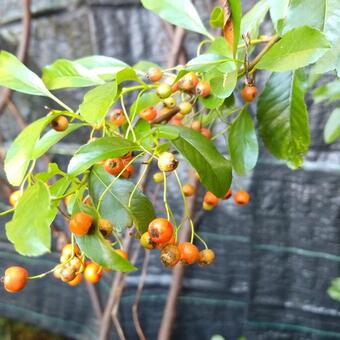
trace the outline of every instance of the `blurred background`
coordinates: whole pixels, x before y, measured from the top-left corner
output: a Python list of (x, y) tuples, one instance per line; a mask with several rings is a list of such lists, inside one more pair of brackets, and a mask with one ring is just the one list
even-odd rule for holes
[[(199, 231), (217, 255), (216, 264), (204, 269), (194, 266), (187, 268), (177, 303), (172, 339), (204, 340), (220, 334), (224, 339), (233, 340), (243, 336), (248, 340), (301, 339), (340, 339), (340, 303), (329, 298), (327, 291), (331, 280), (340, 275), (340, 185), (340, 142), (326, 146), (322, 137), (324, 125), (333, 107), (323, 104), (317, 105), (308, 97), (312, 138), (311, 148), (301, 169), (293, 171), (267, 154), (263, 148), (256, 170), (247, 178), (239, 178), (234, 184), (234, 188), (246, 188), (252, 196), (251, 205), (244, 207), (237, 206), (230, 201), (222, 203), (212, 212), (199, 212), (203, 189), (198, 194), (196, 221)], [(177, 61), (184, 62), (194, 56), (201, 37), (193, 33), (183, 35), (143, 8), (138, 0), (32, 0), (28, 14), (28, 0), (0, 0), (0, 48), (16, 54), (18, 49), (31, 69), (40, 75), (41, 68), (59, 58), (74, 59), (95, 54), (115, 57), (132, 65), (141, 60), (148, 60), (165, 66)], [(126, 283), (121, 299), (112, 295), (112, 274), (108, 273), (95, 288), (84, 283), (77, 287), (70, 287), (51, 277), (31, 282), (23, 292), (12, 296), (0, 288), (0, 339), (97, 339), (100, 329), (107, 327), (107, 339), (138, 339), (131, 310), (135, 301), (137, 288), (141, 275), (140, 270), (124, 278), (117, 277)], [(151, 253), (139, 305), (139, 320), (147, 339), (156, 340), (169, 288), (172, 284), (172, 271), (161, 267), (157, 254)], [(0, 153), (2, 159), (7, 146), (26, 124), (47, 113), (43, 106), (51, 104), (44, 98), (13, 93), (11, 97), (0, 92)], [(39, 258), (26, 258), (16, 254), (4, 234), (5, 219), (0, 219), (0, 273), (9, 265), (22, 264), (33, 274), (43, 272), (54, 266), (59, 259), (58, 247), (64, 241), (63, 220), (57, 220), (54, 229), (54, 252)], [(65, 168), (70, 157), (80, 144), (87, 140), (87, 134), (77, 133), (68, 137), (50, 151), (49, 158)], [(67, 90), (56, 92), (70, 107), (78, 107), (84, 91)], [(13, 189), (6, 182), (1, 163), (0, 176), (1, 209), (5, 210), (8, 204), (8, 195)], [(219, 2), (210, 0), (194, 1), (204, 22), (208, 22), (210, 11)], [(105, 307), (111, 298), (117, 311), (112, 324), (110, 310), (105, 319)], [(170, 186), (171, 205), (175, 208), (180, 197), (175, 185)], [(134, 243), (132, 251), (137, 259), (137, 267), (142, 267), (145, 251), (136, 252)], [(244, 12), (257, 1), (244, 0)], [(47, 164), (43, 159), (38, 165), (42, 170)], [(23, 49), (23, 41), (28, 47), (26, 57)], [(182, 177), (186, 179), (186, 169), (182, 168)], [(263, 30), (271, 29), (268, 21)], [(147, 190), (153, 191), (151, 182)], [(176, 212), (180, 216), (180, 203)], [(261, 91), (261, 82), (258, 78), (258, 86)], [(319, 81), (327, 83), (328, 77)], [(26, 12), (26, 20), (21, 20)]]

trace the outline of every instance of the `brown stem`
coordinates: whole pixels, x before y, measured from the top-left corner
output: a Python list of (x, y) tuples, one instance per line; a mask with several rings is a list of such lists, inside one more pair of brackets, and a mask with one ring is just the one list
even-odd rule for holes
[[(181, 291), (183, 282), (185, 267), (181, 264), (177, 264), (174, 269), (172, 275), (171, 283), (168, 294), (159, 330), (158, 336), (157, 340), (167, 340), (171, 339), (171, 335), (173, 326), (176, 316), (176, 309), (178, 297)], [(181, 243), (189, 240), (191, 235), (191, 231), (190, 227), (188, 223), (182, 227), (179, 237), (179, 242)], [(196, 195), (191, 196), (193, 197), (188, 198), (188, 206), (191, 217), (193, 218), (195, 211)], [(192, 173), (189, 178), (189, 182), (192, 182), (196, 192), (197, 191), (198, 183), (196, 176)]]
[(166, 113), (154, 119), (151, 123), (152, 124), (159, 124), (163, 122), (167, 122), (179, 112), (180, 110), (178, 106), (175, 106), (175, 107)]
[(186, 33), (186, 32), (183, 28), (177, 27), (176, 27), (174, 31), (172, 47), (170, 51), (167, 64), (168, 64), (168, 67), (173, 67), (178, 59), (181, 51), (182, 50), (182, 46)]
[[(261, 59), (275, 43), (281, 39), (278, 35), (274, 35), (271, 39), (259, 53), (253, 60), (253, 61), (249, 63), (248, 68), (248, 72), (252, 71)], [(246, 74), (246, 70), (244, 69), (238, 74), (238, 79)]]
[[(22, 37), (16, 53), (19, 60), (24, 62), (26, 58), (28, 49), (30, 37), (31, 23), (31, 10), (30, 12), (31, 0), (22, 0), (23, 9), (22, 32)], [(12, 91), (9, 89), (5, 89), (1, 92), (0, 101), (0, 114), (2, 113), (12, 95)]]
[(140, 340), (146, 340), (146, 338), (143, 331), (139, 320), (138, 313), (138, 309), (140, 300), (144, 286), (145, 280), (147, 275), (147, 271), (149, 263), (150, 255), (150, 251), (146, 250), (145, 251), (145, 252), (143, 264), (141, 274), (138, 285), (135, 300), (132, 307), (132, 315), (135, 328), (138, 336)]

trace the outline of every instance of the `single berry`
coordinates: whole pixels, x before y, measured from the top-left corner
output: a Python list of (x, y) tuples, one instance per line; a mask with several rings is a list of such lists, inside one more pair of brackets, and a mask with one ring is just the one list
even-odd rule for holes
[(205, 266), (210, 265), (213, 261), (214, 263), (215, 258), (215, 254), (213, 250), (211, 249), (205, 249), (201, 251), (200, 250), (199, 257), (199, 263), (201, 266)]
[(199, 82), (199, 78), (197, 76), (194, 72), (189, 72), (180, 79), (180, 89), (181, 89), (186, 92), (192, 92)]
[(121, 159), (127, 161), (131, 161), (133, 157), (133, 153), (134, 152), (130, 151), (129, 152), (125, 154), (125, 155), (121, 157)]
[(164, 83), (160, 85), (159, 86), (156, 91), (156, 92), (159, 97), (159, 98), (164, 99), (170, 96), (172, 93), (171, 87), (168, 84)]
[(114, 251), (120, 256), (125, 259), (128, 260), (128, 253), (122, 249), (115, 249)]
[(250, 200), (250, 196), (248, 192), (244, 191), (238, 191), (240, 192), (236, 192), (233, 197), (235, 202), (239, 205), (244, 205), (248, 204)]
[(183, 102), (179, 104), (180, 114), (182, 114), (184, 116), (188, 114), (192, 111), (192, 104), (190, 102), (186, 101)]
[(28, 273), (26, 269), (22, 267), (18, 266), (13, 266), (6, 269), (5, 274), (3, 280), (3, 282), (5, 290), (12, 293), (17, 292), (23, 289), (26, 285), (28, 278)]
[(180, 87), (180, 85), (178, 81), (174, 83), (171, 87), (172, 93), (174, 93), (178, 91)]
[(168, 244), (162, 248), (161, 251), (160, 255), (160, 259), (164, 266), (169, 267), (173, 267), (180, 261), (181, 255), (180, 250), (179, 252), (178, 246), (172, 244)]
[(247, 85), (242, 89), (241, 94), (241, 96), (244, 101), (249, 102), (253, 101), (255, 98), (257, 94), (257, 89), (255, 85)]
[(185, 196), (187, 197), (191, 197), (195, 193), (195, 189), (193, 185), (189, 184), (185, 184), (182, 189)]
[(87, 214), (83, 212), (79, 212), (74, 215), (70, 221), (69, 226), (69, 231), (79, 236), (82, 236), (87, 234), (92, 225), (93, 220), (92, 216)]
[(10, 205), (14, 207), (16, 206), (19, 200), (22, 195), (21, 191), (19, 190), (17, 190), (15, 191), (10, 194), (9, 201)]
[(143, 233), (140, 239), (140, 243), (143, 248), (151, 250), (152, 249), (154, 249), (155, 245), (152, 241), (150, 237), (149, 232), (144, 232), (146, 233)]
[(164, 181), (164, 177), (162, 172), (157, 172), (153, 175), (153, 179), (155, 183), (162, 183)]
[(232, 190), (230, 187), (224, 196), (223, 199), (225, 200), (229, 199), (232, 195)]
[(148, 121), (152, 121), (157, 115), (157, 111), (154, 107), (150, 107), (140, 112), (140, 117), (145, 120)]
[(83, 278), (83, 274), (79, 273), (80, 274), (77, 274), (75, 278), (67, 283), (70, 285), (71, 286), (76, 286), (80, 284), (82, 282)]
[(160, 154), (158, 160), (158, 169), (159, 167), (160, 171), (167, 172), (174, 171), (177, 167), (179, 163), (174, 154), (173, 154), (169, 152), (164, 152)]
[(201, 81), (197, 84), (196, 89), (196, 94), (197, 94), (203, 97), (207, 97), (211, 94), (211, 90), (210, 83), (207, 81)]
[(212, 138), (212, 134), (210, 130), (207, 128), (202, 127), (200, 130), (200, 133), (208, 139), (211, 139)]
[(64, 266), (60, 272), (60, 279), (64, 282), (68, 282), (74, 280), (77, 274), (75, 269), (69, 266)]
[(169, 241), (172, 238), (173, 234), (173, 226), (170, 221), (164, 218), (156, 218), (149, 224), (148, 229), (151, 241), (157, 244), (161, 243), (165, 243)]
[(182, 119), (180, 118), (174, 117), (170, 120), (170, 124), (173, 125), (178, 126), (183, 125)]
[(181, 261), (184, 263), (188, 264), (192, 264), (198, 261), (199, 259), (199, 251), (197, 247), (193, 244), (189, 242), (185, 242), (180, 244), (179, 244), (178, 248), (180, 252), (181, 256)]
[(112, 224), (109, 220), (101, 218), (98, 222), (98, 227), (103, 236), (106, 238), (110, 237), (113, 231), (113, 226)]
[(196, 120), (195, 120), (190, 124), (190, 128), (191, 128), (196, 131), (200, 131), (202, 127), (202, 123), (200, 121)]
[(164, 106), (170, 109), (174, 108), (176, 105), (176, 99), (173, 97), (169, 97), (163, 100), (163, 102)]
[(72, 247), (72, 244), (66, 244), (63, 248), (61, 252), (61, 255), (65, 257), (67, 259), (71, 258), (73, 254), (74, 255), (79, 256), (80, 254), (80, 250), (77, 244), (74, 244)]
[(213, 210), (215, 206), (213, 205), (211, 205), (205, 202), (203, 202), (202, 206), (203, 210), (208, 211), (209, 211)]
[[(127, 179), (129, 179), (134, 173), (134, 166), (131, 164), (130, 163), (124, 172), (123, 172), (122, 176)], [(127, 164), (124, 164), (124, 168), (126, 165)]]
[(220, 199), (212, 193), (208, 191), (208, 192), (205, 193), (204, 198), (204, 202), (210, 205), (215, 206), (220, 202)]
[(113, 124), (118, 127), (122, 125), (126, 120), (124, 113), (122, 109), (113, 109), (110, 115), (110, 119), (112, 123)]
[(66, 266), (73, 268), (75, 272), (79, 272), (82, 266), (82, 261), (77, 257), (72, 258), (69, 262), (67, 262)]
[(109, 173), (114, 176), (118, 176), (122, 170), (123, 170), (124, 166), (123, 162), (121, 158), (110, 158), (112, 159), (107, 159), (104, 164), (104, 169)]
[(86, 267), (84, 271), (84, 276), (85, 280), (91, 283), (96, 283), (101, 279), (102, 275), (102, 269), (97, 263), (91, 262)]
[(64, 116), (61, 115), (57, 117), (51, 122), (51, 127), (56, 131), (60, 132), (65, 131), (68, 127), (69, 123), (67, 118)]
[(156, 67), (153, 67), (149, 69), (146, 76), (152, 82), (156, 82), (158, 81), (162, 78), (163, 74), (162, 70), (160, 68)]
[(166, 241), (167, 242), (157, 244), (156, 247), (160, 250), (164, 248), (166, 246), (170, 244), (173, 245), (178, 245), (178, 241), (177, 243), (176, 238), (174, 234), (173, 234), (170, 240)]

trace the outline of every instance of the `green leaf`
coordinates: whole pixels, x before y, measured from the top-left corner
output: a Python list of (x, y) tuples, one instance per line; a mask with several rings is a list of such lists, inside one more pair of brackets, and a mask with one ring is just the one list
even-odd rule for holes
[(139, 141), (146, 149), (150, 149), (152, 148), (154, 144), (153, 139), (151, 132), (151, 127), (150, 123), (143, 119), (139, 119), (135, 126), (134, 127), (134, 131), (138, 142)]
[(92, 72), (81, 65), (69, 60), (63, 59), (58, 59), (53, 64), (43, 67), (43, 73), (42, 78), (44, 82), (49, 89), (56, 89), (78, 87), (82, 87), (98, 85), (105, 82)]
[(135, 70), (146, 73), (149, 69), (155, 67), (159, 68), (160, 66), (158, 64), (143, 60), (142, 60), (133, 66), (133, 67)]
[(262, 58), (256, 66), (259, 69), (266, 69), (279, 72), (298, 69), (315, 62), (323, 55), (325, 54), (330, 45), (324, 35), (324, 34), (316, 29), (307, 26), (303, 26), (291, 30), (284, 35), (281, 40), (276, 43)]
[(281, 30), (281, 26), (283, 22), (283, 20), (286, 16), (290, 0), (268, 0), (268, 3), (270, 7), (270, 15), (275, 28), (276, 32), (280, 32)]
[(216, 37), (212, 42), (207, 51), (208, 54), (213, 54), (218, 55), (225, 56), (231, 59), (232, 59), (232, 52), (224, 37)]
[(340, 135), (340, 108), (336, 108), (331, 114), (326, 123), (324, 133), (324, 139), (327, 144), (329, 144), (335, 141)]
[(240, 38), (241, 19), (242, 17), (242, 8), (241, 1), (239, 0), (228, 0), (228, 3), (230, 7), (231, 14), (233, 25), (233, 38), (234, 36), (233, 45), (233, 53), (234, 57), (235, 57), (237, 53), (238, 45)]
[(32, 155), (32, 159), (36, 159), (40, 157), (47, 152), (50, 148), (61, 140), (66, 136), (79, 128), (83, 126), (85, 126), (85, 124), (77, 123), (71, 123), (66, 130), (65, 130), (61, 132), (56, 131), (53, 129), (50, 130), (39, 139), (36, 144)]
[(192, 59), (187, 63), (187, 65), (186, 69), (198, 72), (210, 72), (220, 66), (227, 62), (228, 62), (233, 59), (231, 59), (221, 55), (210, 53), (200, 54), (199, 56)]
[(231, 125), (228, 137), (228, 141), (229, 149), (232, 165), (238, 175), (243, 176), (247, 175), (255, 166), (258, 158), (258, 144), (254, 126), (253, 121), (247, 109), (248, 108), (244, 108), (234, 120)]
[(233, 62), (229, 62), (224, 65), (224, 67), (228, 66), (229, 70), (224, 73), (219, 73), (221, 72), (216, 73), (212, 72), (208, 77), (211, 87), (211, 92), (217, 97), (223, 99), (229, 97), (234, 90), (236, 86), (237, 82), (237, 72), (235, 64)]
[(340, 301), (340, 290), (337, 289), (332, 286), (327, 289), (327, 290), (328, 295), (333, 299), (339, 301)]
[(199, 100), (206, 108), (210, 109), (214, 109), (218, 108), (222, 105), (223, 101), (223, 98), (220, 98), (216, 96), (213, 94), (211, 94), (211, 95), (207, 97), (203, 97), (201, 96), (200, 95)]
[(211, 36), (203, 24), (196, 9), (190, 0), (160, 0), (156, 1), (152, 0), (140, 0), (145, 8), (159, 15), (162, 19), (182, 28), (208, 36), (210, 38)]
[(107, 113), (116, 100), (117, 90), (117, 82), (113, 81), (97, 87), (93, 89), (86, 93), (82, 102), (79, 107), (80, 113), (87, 122), (92, 123), (100, 123), (104, 118)]
[(49, 123), (56, 117), (55, 113), (54, 115), (49, 115), (39, 119), (29, 125), (23, 130), (21, 132), (13, 142), (9, 148), (6, 155), (4, 167), (8, 181), (14, 186), (19, 186), (24, 178), (30, 162), (33, 158), (34, 150), (36, 143), (40, 135), (48, 123)]
[(0, 85), (17, 91), (33, 95), (46, 96), (51, 96), (51, 94), (46, 87), (41, 79), (34, 73), (30, 70), (18, 59), (13, 55), (8, 52), (2, 50), (0, 53)]
[(97, 162), (111, 158), (120, 157), (131, 151), (140, 149), (136, 144), (130, 141), (120, 137), (102, 137), (80, 147), (76, 153), (71, 159), (68, 168), (68, 173), (75, 176), (83, 172), (89, 168)]
[[(129, 207), (130, 196), (135, 186), (135, 184), (127, 180), (121, 179), (117, 179), (109, 174), (100, 166), (94, 166), (91, 172), (89, 182), (89, 193), (96, 207), (103, 192), (107, 190), (100, 205), (99, 212), (100, 216), (110, 220), (118, 232), (121, 232), (134, 224), (140, 234), (146, 232), (149, 224), (155, 217), (155, 211), (149, 199), (138, 189), (135, 192), (131, 200), (131, 203)], [(114, 179), (114, 184), (110, 185)]]
[(45, 182), (49, 180), (51, 178), (57, 175), (63, 175), (61, 176), (67, 175), (61, 170), (60, 170), (57, 163), (49, 163), (48, 166), (48, 168), (46, 172), (42, 172), (35, 174), (35, 178), (40, 181)]
[(221, 155), (211, 141), (192, 129), (181, 126), (159, 125), (157, 129), (162, 137), (169, 139), (172, 144), (189, 162), (197, 171), (200, 177), (201, 182), (208, 190), (221, 197), (226, 193), (231, 183), (231, 167), (230, 162)]
[(243, 17), (241, 21), (241, 33), (245, 35), (248, 31), (252, 40), (258, 37), (259, 29), (259, 28), (263, 21), (269, 9), (269, 7), (268, 0), (261, 0), (256, 3)]
[(214, 28), (222, 28), (224, 24), (224, 13), (223, 9), (219, 6), (215, 6), (211, 13), (209, 22), (211, 27)]
[(259, 97), (257, 108), (257, 116), (259, 124), (259, 131), (265, 145), (272, 154), (280, 159), (287, 160), (289, 165), (294, 168), (298, 168), (303, 162), (303, 155), (307, 152), (310, 142), (310, 134), (308, 120), (308, 114), (304, 99), (305, 91), (303, 85), (303, 76), (301, 70), (296, 72), (276, 73), (271, 75), (265, 86), (263, 93)]
[(93, 207), (89, 207), (82, 203), (77, 199), (73, 207), (72, 214), (74, 214), (77, 212), (82, 211), (93, 216), (95, 222), (91, 229), (89, 233), (84, 236), (76, 236), (76, 241), (82, 252), (84, 252), (86, 256), (103, 267), (122, 272), (129, 272), (137, 270), (129, 261), (123, 258), (115, 252), (109, 242), (107, 242), (99, 230), (97, 225), (98, 217), (96, 212)]
[(93, 55), (95, 56), (90, 56), (79, 59), (78, 58), (75, 62), (91, 71), (91, 73), (105, 79), (108, 77), (110, 77), (128, 66), (125, 62), (115, 58), (98, 55)]
[(22, 255), (29, 256), (38, 256), (50, 250), (51, 242), (51, 233), (50, 226), (58, 210), (49, 208), (49, 193), (46, 185), (42, 182), (38, 181), (32, 186), (28, 188), (21, 198), (17, 206), (12, 220), (6, 224), (6, 233), (8, 238), (14, 245), (16, 251)]
[(317, 88), (313, 91), (314, 102), (317, 103), (325, 102), (330, 103), (336, 101), (340, 99), (340, 80), (338, 79), (337, 79), (332, 82), (327, 83)]
[(287, 16), (284, 22), (283, 27), (283, 34), (294, 28), (301, 26), (308, 26), (313, 27), (322, 31), (327, 17), (327, 0), (310, 1), (308, 0), (291, 0), (288, 7)]

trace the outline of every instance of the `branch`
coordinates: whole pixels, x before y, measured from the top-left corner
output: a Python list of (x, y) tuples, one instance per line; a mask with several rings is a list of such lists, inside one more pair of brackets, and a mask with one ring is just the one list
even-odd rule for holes
[[(31, 10), (30, 12), (31, 0), (22, 0), (23, 9), (22, 32), (22, 37), (19, 45), (16, 54), (18, 58), (21, 62), (25, 62), (27, 54), (29, 44), (31, 27)], [(2, 113), (12, 95), (12, 91), (9, 89), (5, 89), (1, 92), (0, 103), (0, 114)]]
[(166, 113), (154, 119), (151, 123), (152, 124), (159, 124), (163, 122), (167, 122), (179, 112), (180, 112), (180, 110), (178, 106), (175, 106), (175, 107)]
[(169, 54), (167, 65), (168, 63), (168, 67), (173, 67), (176, 63), (182, 50), (182, 46), (186, 33), (186, 32), (183, 28), (177, 27), (176, 27), (174, 31), (173, 40), (172, 47), (171, 45), (170, 56)]

